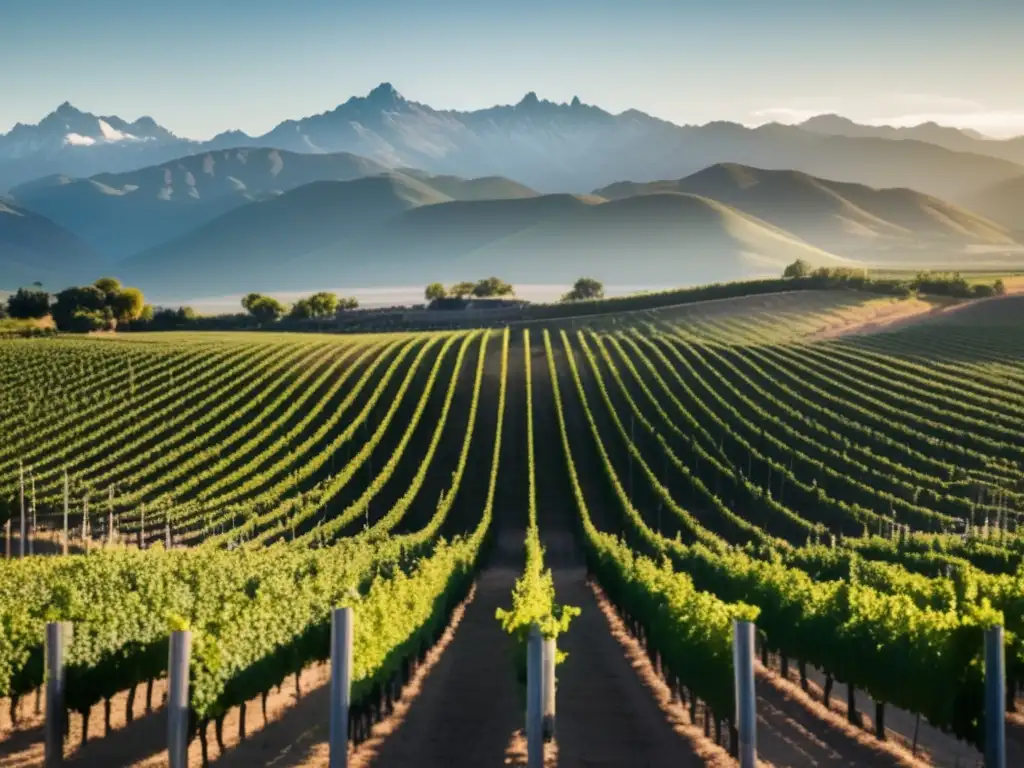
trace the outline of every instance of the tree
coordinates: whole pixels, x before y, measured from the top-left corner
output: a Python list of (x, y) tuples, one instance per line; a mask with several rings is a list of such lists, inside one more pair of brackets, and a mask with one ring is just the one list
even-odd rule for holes
[(463, 298), (472, 294), (473, 294), (475, 286), (472, 282), (467, 282), (465, 281), (454, 284), (448, 291), (449, 296), (457, 298)]
[(153, 321), (155, 312), (153, 305), (146, 304), (142, 309), (137, 320), (146, 323), (150, 323)]
[(309, 299), (304, 298), (295, 302), (288, 314), (288, 318), (292, 320), (305, 320), (313, 317)]
[(122, 289), (121, 283), (118, 279), (110, 277), (105, 277), (98, 280), (94, 283), (95, 287), (111, 298), (117, 295)]
[(499, 278), (493, 276), (478, 281), (473, 288), (472, 292), (475, 297), (498, 297), (513, 294), (514, 290), (510, 284), (503, 281)]
[(21, 288), (7, 299), (7, 306), (8, 312), (12, 318), (23, 319), (37, 319), (42, 318), (51, 313), (50, 300), (50, 295), (44, 291)]
[(190, 321), (196, 319), (197, 315), (191, 307), (179, 307), (178, 309), (166, 308), (158, 308), (154, 309), (152, 319), (150, 322), (151, 327), (157, 330), (167, 330), (187, 327)]
[[(107, 295), (100, 289), (95, 286), (81, 286), (66, 289), (57, 294), (55, 303), (52, 308), (52, 316), (59, 330), (68, 331), (96, 330), (89, 325), (102, 318), (104, 325), (107, 321), (107, 314), (109, 311), (110, 320), (114, 320), (112, 311), (107, 305)], [(93, 316), (90, 321), (75, 315), (81, 312)]]
[(339, 300), (336, 294), (328, 292), (319, 292), (310, 296), (307, 300), (311, 316), (315, 318), (326, 318), (334, 316), (338, 310)]
[(447, 294), (445, 287), (439, 282), (435, 282), (428, 285), (425, 290), (425, 299), (428, 301), (433, 301), (446, 298)]
[(1004, 281), (1000, 278), (996, 279), (993, 285), (993, 291), (995, 295), (1000, 296), (1006, 295), (1006, 287)]
[(258, 293), (250, 293), (242, 298), (241, 303), (242, 307), (248, 312), (252, 313), (252, 309), (263, 297), (263, 295)]
[(262, 326), (269, 325), (281, 318), (286, 312), (285, 307), (274, 298), (256, 293), (250, 293), (243, 298), (242, 305)]
[(139, 318), (145, 306), (145, 300), (142, 292), (138, 288), (129, 288), (120, 289), (116, 294), (108, 294), (108, 304), (112, 309), (117, 321), (126, 323)]
[(783, 278), (805, 278), (811, 275), (812, 267), (806, 260), (799, 259), (786, 267), (783, 273)]
[(300, 300), (295, 303), (289, 313), (289, 318), (294, 320), (315, 319), (321, 319), (333, 317), (348, 299), (340, 300), (334, 293), (322, 292)]
[(359, 309), (359, 301), (354, 297), (343, 297), (338, 302), (337, 311), (344, 311)]
[(596, 299), (600, 299), (604, 297), (603, 283), (595, 279), (586, 277), (581, 277), (575, 283), (572, 290), (562, 296), (562, 301), (565, 302)]

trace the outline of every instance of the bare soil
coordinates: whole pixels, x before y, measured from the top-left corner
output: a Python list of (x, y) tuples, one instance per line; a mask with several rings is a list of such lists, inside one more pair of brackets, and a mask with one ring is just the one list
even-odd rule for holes
[(838, 713), (827, 709), (802, 691), (798, 685), (782, 679), (774, 672), (763, 667), (758, 662), (756, 666), (758, 727), (757, 736), (759, 757), (768, 765), (789, 766), (845, 765), (850, 766), (904, 766), (916, 768), (930, 765), (927, 761), (915, 758), (906, 750), (886, 742), (881, 742), (868, 732), (851, 725)]
[[(863, 730), (847, 724), (847, 687), (838, 681), (834, 685), (830, 705), (826, 711), (823, 702), (824, 675), (818, 670), (808, 667), (808, 694), (803, 694), (798, 685), (799, 677), (795, 667), (790, 666), (789, 680), (785, 681), (775, 672), (766, 673), (790, 691), (798, 693), (808, 706), (821, 712), (840, 727), (849, 727), (861, 732), (870, 741), (891, 751), (896, 750), (901, 754), (917, 758), (921, 764), (959, 768), (968, 768), (983, 764), (983, 756), (975, 747), (935, 727), (922, 718), (888, 704), (885, 709), (886, 742), (879, 742), (874, 736), (874, 701), (863, 691), (856, 691), (856, 704), (864, 725)], [(1021, 738), (1021, 730), (1015, 723), (1016, 716), (1010, 715), (1007, 719), (1008, 765), (1024, 765), (1024, 743)]]
[(649, 768), (676, 766), (725, 766), (735, 764), (723, 750), (704, 738), (681, 709), (668, 707), (669, 692), (659, 681), (642, 650), (628, 634), (609, 606), (602, 604), (587, 582), (584, 567), (559, 567), (554, 571), (556, 591), (559, 601), (582, 608), (582, 613), (559, 640), (560, 649), (569, 653), (558, 674), (556, 733), (560, 768), (591, 766), (645, 766)]
[(512, 656), (513, 643), (494, 616), (498, 607), (507, 607), (518, 570), (507, 563), (516, 559), (514, 554), (506, 554), (497, 564), (483, 572), (478, 580), (476, 596), (443, 656), (425, 680), (405, 719), (377, 749), (375, 757), (367, 763), (375, 768), (398, 768), (415, 765), (423, 768), (497, 766), (504, 764), (510, 738), (523, 725), (524, 705), (515, 677)]

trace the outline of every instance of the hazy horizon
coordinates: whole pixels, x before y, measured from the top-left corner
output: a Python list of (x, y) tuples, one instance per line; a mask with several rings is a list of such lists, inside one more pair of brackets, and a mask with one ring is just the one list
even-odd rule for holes
[[(347, 288), (342, 287), (314, 288), (303, 291), (267, 291), (263, 292), (287, 304), (321, 290), (332, 292), (338, 295), (358, 298), (361, 307), (367, 308), (408, 305), (425, 303), (424, 294), (425, 286), (420, 285)], [(189, 298), (147, 298), (147, 302), (157, 306), (175, 307), (189, 306), (201, 314), (223, 314), (244, 312), (240, 303), (244, 293), (213, 296), (200, 296)], [(515, 297), (534, 302), (555, 302), (572, 287), (565, 284), (515, 284)], [(608, 298), (649, 291), (656, 291), (687, 287), (687, 285), (666, 284), (662, 285), (605, 285), (605, 294)]]
[(713, 5), (642, 0), (630, 5), (571, 1), (554, 6), (532, 1), (517, 4), (452, 2), (430, 6), (398, 0), (385, 4), (338, 4), (309, 0), (280, 4), (259, 0), (246, 4), (246, 14), (195, 0), (159, 5), (97, 0), (86, 5), (57, 0), (6, 3), (0, 11), (0, 69), (22, 73), (24, 86), (13, 82), (0, 105), (0, 133), (19, 123), (34, 124), (65, 100), (86, 111), (133, 120), (146, 114), (182, 137), (204, 139), (231, 128), (259, 135), (284, 120), (322, 112), (387, 80), (408, 98), (442, 109), (470, 110), (519, 101), (529, 90), (552, 101), (567, 102), (575, 96), (616, 113), (634, 108), (682, 125), (725, 120), (751, 125), (800, 121), (815, 114), (836, 113), (865, 124), (911, 125), (931, 121), (1001, 137), (1024, 134), (1024, 70), (1017, 61), (1017, 31), (1024, 27), (1024, 5), (997, 1), (945, 6), (913, 0), (896, 5), (873, 0), (843, 7), (796, 0), (766, 4), (736, 0)]

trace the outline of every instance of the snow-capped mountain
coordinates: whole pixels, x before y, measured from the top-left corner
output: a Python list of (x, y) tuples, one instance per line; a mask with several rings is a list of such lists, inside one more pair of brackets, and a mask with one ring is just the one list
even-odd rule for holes
[(79, 110), (69, 103), (65, 102), (35, 125), (18, 124), (7, 134), (0, 137), (0, 155), (8, 159), (15, 159), (37, 153), (53, 153), (69, 146), (93, 146), (106, 144), (134, 142), (175, 143), (182, 140), (147, 116), (130, 123), (116, 116), (99, 116)]
[(736, 123), (715, 122), (699, 126), (679, 126), (635, 110), (614, 114), (576, 98), (559, 104), (529, 93), (517, 103), (472, 111), (439, 110), (403, 97), (390, 83), (383, 83), (364, 96), (353, 97), (333, 109), (317, 115), (282, 122), (265, 135), (254, 137), (233, 129), (202, 143), (177, 137), (147, 117), (130, 123), (113, 116), (98, 117), (65, 104), (34, 126), (19, 125), (0, 139), (0, 192), (47, 175), (82, 177), (135, 170), (204, 151), (259, 147), (311, 154), (350, 152), (394, 168), (413, 167), (433, 173), (467, 177), (496, 176), (510, 177), (542, 192), (586, 192), (620, 180), (645, 181), (682, 177), (717, 162), (735, 162), (768, 169), (793, 169), (826, 178), (883, 187), (910, 187), (942, 198), (959, 199), (1024, 172), (1024, 142), (984, 140), (960, 132), (956, 150), (922, 131), (890, 137), (828, 125), (793, 126), (770, 124), (752, 129)]
[(116, 116), (100, 116), (80, 110), (66, 102), (34, 125), (17, 124), (6, 134), (0, 134), (0, 190), (21, 182), (56, 173), (74, 176), (88, 176), (106, 170), (125, 170), (183, 154), (193, 143), (179, 138), (146, 115), (131, 123)]

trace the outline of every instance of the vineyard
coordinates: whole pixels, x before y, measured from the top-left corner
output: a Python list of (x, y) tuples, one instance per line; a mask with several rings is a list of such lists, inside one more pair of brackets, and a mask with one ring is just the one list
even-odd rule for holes
[(1024, 616), (1024, 298), (974, 301), (904, 323), (903, 301), (843, 291), (803, 291), (481, 329), (379, 334), (151, 333), (0, 341), (0, 513), (7, 556), (0, 570), (0, 766), (41, 765), (46, 622), (73, 623), (67, 654), (68, 764), (166, 766), (161, 714), (172, 629), (193, 631), (189, 695), (192, 765), (325, 765), (324, 670), (330, 655), (331, 608), (349, 605), (355, 617), (350, 738), (356, 765), (503, 765), (520, 761), (526, 636), (534, 623), (558, 642), (558, 725), (549, 758), (559, 765), (734, 765), (733, 619), (751, 620), (758, 627), (758, 756), (774, 765), (977, 765), (984, 751), (984, 631), (1005, 627), (1008, 763), (1024, 760)]

